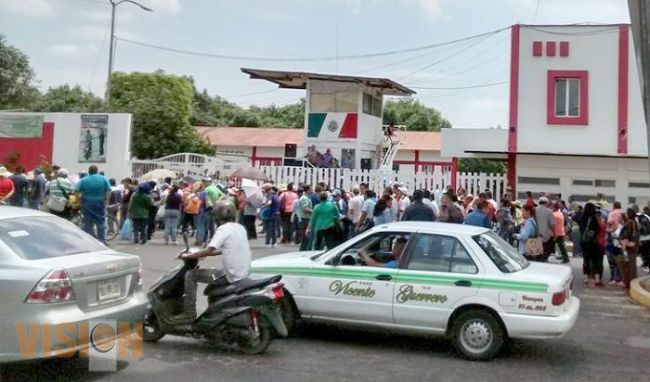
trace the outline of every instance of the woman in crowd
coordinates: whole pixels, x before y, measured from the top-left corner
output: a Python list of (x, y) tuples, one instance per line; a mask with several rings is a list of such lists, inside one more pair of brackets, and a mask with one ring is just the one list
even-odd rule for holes
[(623, 276), (624, 288), (629, 289), (631, 280), (637, 277), (637, 262), (636, 260), (640, 244), (639, 237), (640, 239), (639, 227), (636, 218), (636, 213), (632, 208), (628, 208), (624, 217), (624, 225), (619, 238), (622, 249), (622, 254), (617, 259), (618, 266)]
[(441, 199), (441, 210), (439, 220), (441, 222), (454, 223), (459, 224), (463, 224), (465, 219), (463, 213), (457, 203), (457, 199), (455, 195), (448, 193), (444, 193)]
[(280, 201), (277, 195), (277, 188), (274, 186), (266, 187), (266, 201), (260, 214), (263, 222), (265, 235), (265, 243), (267, 247), (275, 247), (277, 240), (277, 224), (280, 211)]
[(464, 215), (469, 215), (474, 209), (474, 203), (475, 199), (473, 195), (469, 194), (464, 197), (463, 202)]
[(335, 248), (333, 247), (337, 245), (337, 227), (339, 216), (339, 212), (335, 205), (330, 201), (328, 199), (328, 192), (322, 192), (318, 195), (320, 200), (317, 206), (314, 207), (307, 231), (310, 232), (314, 240), (314, 250), (321, 250), (324, 244), (329, 249)]
[(520, 255), (525, 256), (525, 241), (536, 236), (538, 232), (537, 227), (535, 220), (535, 210), (533, 206), (529, 205), (524, 205), (522, 213), (524, 221), (523, 226), (520, 233), (515, 235), (515, 237), (518, 241), (518, 250)]
[(373, 222), (375, 226), (392, 222), (394, 221), (394, 217), (393, 213), (391, 209), (393, 202), (392, 196), (388, 194), (384, 194), (374, 207), (373, 218)]
[(515, 229), (515, 221), (511, 213), (511, 203), (505, 198), (501, 200), (501, 205), (499, 209), (496, 214), (496, 218), (498, 225), (498, 235), (506, 241), (512, 244), (512, 240)]
[(166, 190), (167, 194), (164, 199), (163, 204), (165, 208), (164, 217), (164, 241), (165, 245), (168, 245), (171, 239), (171, 244), (176, 245), (177, 230), (181, 214), (182, 200), (182, 195), (177, 184), (173, 184), (170, 189)]
[(131, 219), (133, 224), (134, 244), (146, 244), (148, 236), (147, 231), (149, 214), (153, 206), (153, 202), (150, 196), (151, 188), (148, 183), (142, 183), (137, 187), (135, 192), (130, 199), (128, 210), (128, 214)]
[(601, 275), (603, 271), (603, 256), (598, 244), (598, 240), (601, 228), (598, 219), (596, 207), (593, 203), (587, 203), (584, 208), (579, 224), (580, 228), (580, 240), (584, 258), (583, 265), (583, 273), (586, 275), (585, 284), (590, 286), (593, 285), (600, 287), (604, 286), (601, 279)]

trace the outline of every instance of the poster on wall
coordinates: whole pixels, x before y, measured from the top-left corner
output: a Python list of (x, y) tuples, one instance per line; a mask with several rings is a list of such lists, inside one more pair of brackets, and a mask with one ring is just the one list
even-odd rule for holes
[(81, 126), (78, 161), (81, 162), (87, 162), (106, 163), (106, 147), (108, 120), (108, 115), (81, 115)]
[(44, 119), (43, 115), (0, 114), (0, 138), (39, 138), (42, 136), (42, 132)]

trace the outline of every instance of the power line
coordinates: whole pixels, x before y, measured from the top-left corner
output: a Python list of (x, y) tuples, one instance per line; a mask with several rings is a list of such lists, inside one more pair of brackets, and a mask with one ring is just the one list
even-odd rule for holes
[(411, 88), (423, 90), (453, 90), (470, 89), (486, 87), (495, 86), (501, 85), (510, 83), (508, 82), (510, 81), (505, 81), (501, 82), (497, 82), (476, 85), (457, 87), (425, 87), (411, 86)]
[(222, 98), (228, 99), (235, 98), (239, 98), (257, 95), (272, 93), (279, 91), (280, 90), (276, 88), (269, 90), (256, 92), (243, 94), (228, 96), (219, 96)]
[(410, 48), (364, 54), (338, 56), (308, 57), (270, 57), (248, 56), (229, 55), (225, 54), (204, 52), (173, 48), (120, 37), (116, 37), (117, 40), (140, 46), (171, 52), (197, 56), (229, 60), (261, 61), (272, 62), (299, 62), (322, 61), (350, 60), (388, 56), (431, 49), (488, 36), (501, 32), (511, 27), (505, 27), (499, 29), (449, 41)]
[(439, 60), (420, 68), (413, 71), (405, 75), (399, 76), (395, 80), (400, 80), (411, 76), (418, 73), (426, 70), (438, 64), (454, 57), (485, 41), (487, 38), (486, 36), (485, 38), (474, 43), (462, 49), (458, 50), (458, 51)]

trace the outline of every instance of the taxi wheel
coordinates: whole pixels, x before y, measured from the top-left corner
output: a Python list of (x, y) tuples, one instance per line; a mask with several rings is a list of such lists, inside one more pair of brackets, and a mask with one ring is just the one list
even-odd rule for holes
[(490, 312), (479, 310), (470, 310), (459, 315), (453, 324), (451, 332), (453, 344), (457, 351), (469, 360), (484, 361), (492, 359), (502, 348), (504, 341), (504, 331), (499, 321)]

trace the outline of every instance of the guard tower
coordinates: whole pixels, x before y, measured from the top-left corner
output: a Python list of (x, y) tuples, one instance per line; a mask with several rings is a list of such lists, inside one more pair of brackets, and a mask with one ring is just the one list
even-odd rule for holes
[[(339, 161), (340, 167), (368, 169), (379, 167), (376, 163), (384, 163), (389, 157), (381, 158), (383, 144), (385, 137), (382, 123), (384, 95), (399, 96), (411, 96), (414, 91), (389, 79), (312, 73), (241, 68), (243, 72), (249, 74), (252, 79), (262, 79), (278, 84), (280, 88), (297, 89), (306, 89), (305, 129), (305, 144), (298, 153), (298, 157), (304, 157), (312, 144), (322, 154), (329, 148), (333, 157)], [(389, 144), (386, 156), (397, 151), (398, 141)]]

